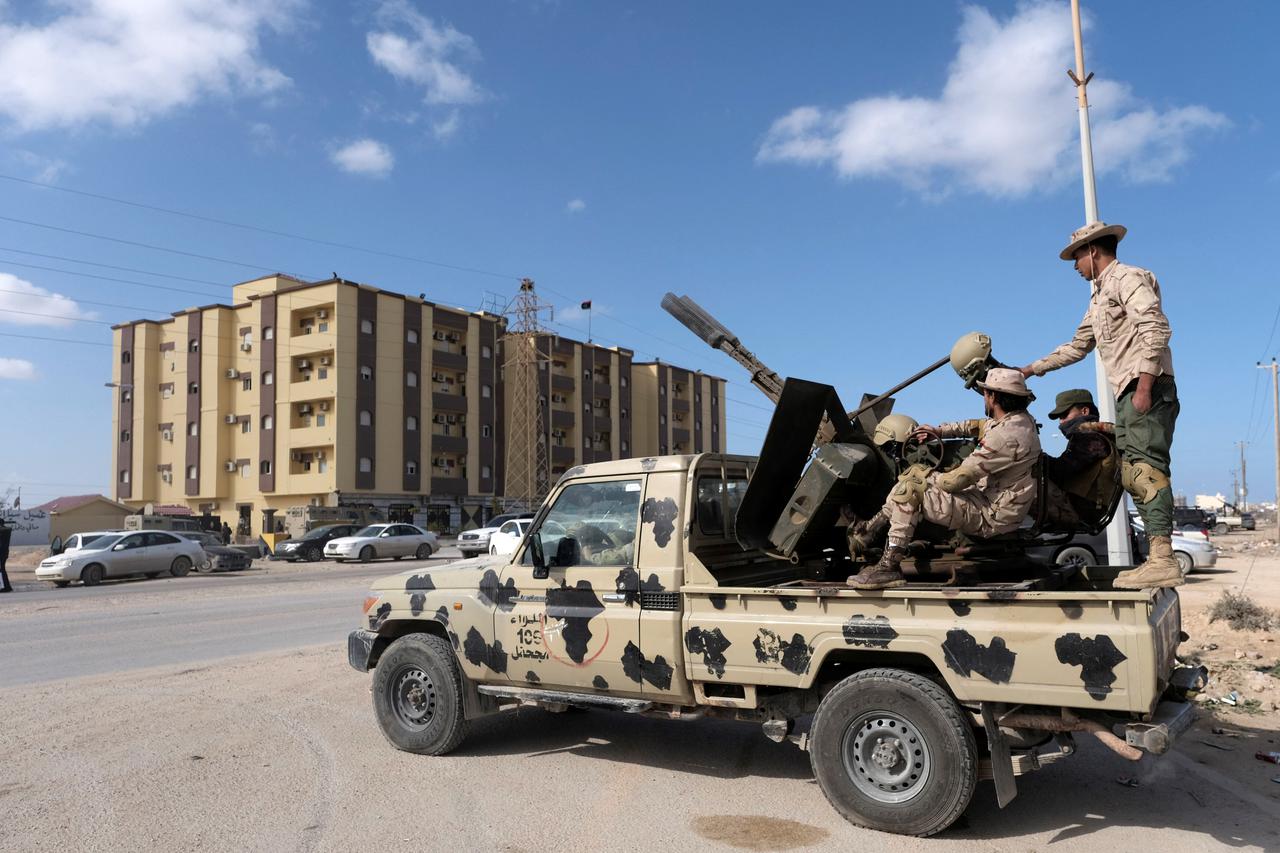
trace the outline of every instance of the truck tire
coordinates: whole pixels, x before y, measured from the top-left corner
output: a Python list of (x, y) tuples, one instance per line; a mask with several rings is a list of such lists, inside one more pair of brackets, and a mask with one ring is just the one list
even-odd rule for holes
[(1055, 563), (1061, 567), (1071, 566), (1086, 567), (1097, 565), (1097, 559), (1089, 548), (1082, 546), (1069, 546), (1062, 549), (1055, 558)]
[(843, 680), (824, 697), (813, 719), (809, 747), (814, 774), (826, 798), (839, 813), (855, 825), (903, 835), (930, 836), (947, 828), (965, 811), (973, 795), (977, 779), (977, 750), (972, 727), (953, 698), (939, 685), (921, 675), (897, 669), (880, 668), (862, 671)]
[(374, 711), (384, 735), (396, 749), (422, 754), (441, 755), (454, 750), (466, 736), (466, 722), (463, 711), (461, 676), (452, 647), (444, 638), (419, 633), (404, 636), (392, 643), (382, 654), (374, 671), (372, 687)]
[(1214, 527), (1214, 533), (1218, 535), (1226, 535), (1229, 531), (1229, 526), (1224, 522), (1218, 522)]

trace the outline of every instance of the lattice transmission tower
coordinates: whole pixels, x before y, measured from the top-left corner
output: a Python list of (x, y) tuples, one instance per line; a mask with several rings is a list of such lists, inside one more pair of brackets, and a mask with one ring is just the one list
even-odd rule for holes
[(507, 314), (510, 318), (507, 332), (504, 336), (504, 380), (511, 388), (510, 428), (507, 437), (507, 473), (505, 479), (505, 496), (511, 501), (519, 502), (529, 509), (536, 509), (550, 490), (548, 439), (545, 418), (545, 408), (540, 391), (540, 361), (550, 359), (538, 351), (538, 338), (546, 332), (541, 328), (540, 315), (551, 310), (551, 306), (540, 302), (532, 279), (522, 279), (519, 291)]

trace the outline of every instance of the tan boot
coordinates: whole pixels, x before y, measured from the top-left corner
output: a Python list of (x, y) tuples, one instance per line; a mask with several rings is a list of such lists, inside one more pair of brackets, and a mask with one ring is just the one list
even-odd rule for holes
[(860, 590), (878, 590), (905, 586), (906, 582), (900, 566), (907, 553), (905, 548), (891, 545), (885, 551), (879, 563), (865, 567), (858, 574), (847, 578), (847, 585)]
[(1176, 587), (1184, 583), (1185, 579), (1172, 551), (1171, 536), (1150, 536), (1148, 559), (1137, 568), (1120, 573), (1113, 582), (1113, 587), (1119, 589), (1134, 589)]

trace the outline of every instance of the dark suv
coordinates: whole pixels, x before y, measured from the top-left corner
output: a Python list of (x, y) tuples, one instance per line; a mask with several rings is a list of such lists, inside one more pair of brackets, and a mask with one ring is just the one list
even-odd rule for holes
[(1174, 507), (1174, 527), (1179, 530), (1190, 530), (1203, 532), (1206, 534), (1215, 527), (1216, 517), (1213, 513), (1202, 509), (1191, 507)]

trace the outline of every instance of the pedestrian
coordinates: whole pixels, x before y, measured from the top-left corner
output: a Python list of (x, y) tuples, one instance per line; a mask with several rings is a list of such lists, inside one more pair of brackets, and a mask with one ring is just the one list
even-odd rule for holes
[(12, 533), (12, 528), (8, 526), (4, 518), (0, 515), (0, 593), (14, 592), (7, 574), (6, 565), (9, 553)]
[(231, 544), (232, 532), (230, 526), (224, 521), (221, 527), (221, 538), (223, 546)]
[(1140, 567), (1119, 574), (1112, 585), (1122, 589), (1179, 586), (1184, 580), (1172, 551), (1173, 503), (1170, 474), (1170, 452), (1179, 405), (1169, 344), (1171, 329), (1164, 313), (1158, 281), (1150, 271), (1116, 260), (1118, 242), (1127, 234), (1124, 226), (1093, 222), (1074, 232), (1059, 257), (1073, 261), (1076, 271), (1091, 284), (1090, 302), (1072, 340), (1021, 369), (1024, 376), (1038, 376), (1079, 361), (1096, 348), (1117, 401), (1115, 438), (1122, 457), (1122, 485), (1132, 497), (1145, 526), (1149, 544), (1149, 557)]

